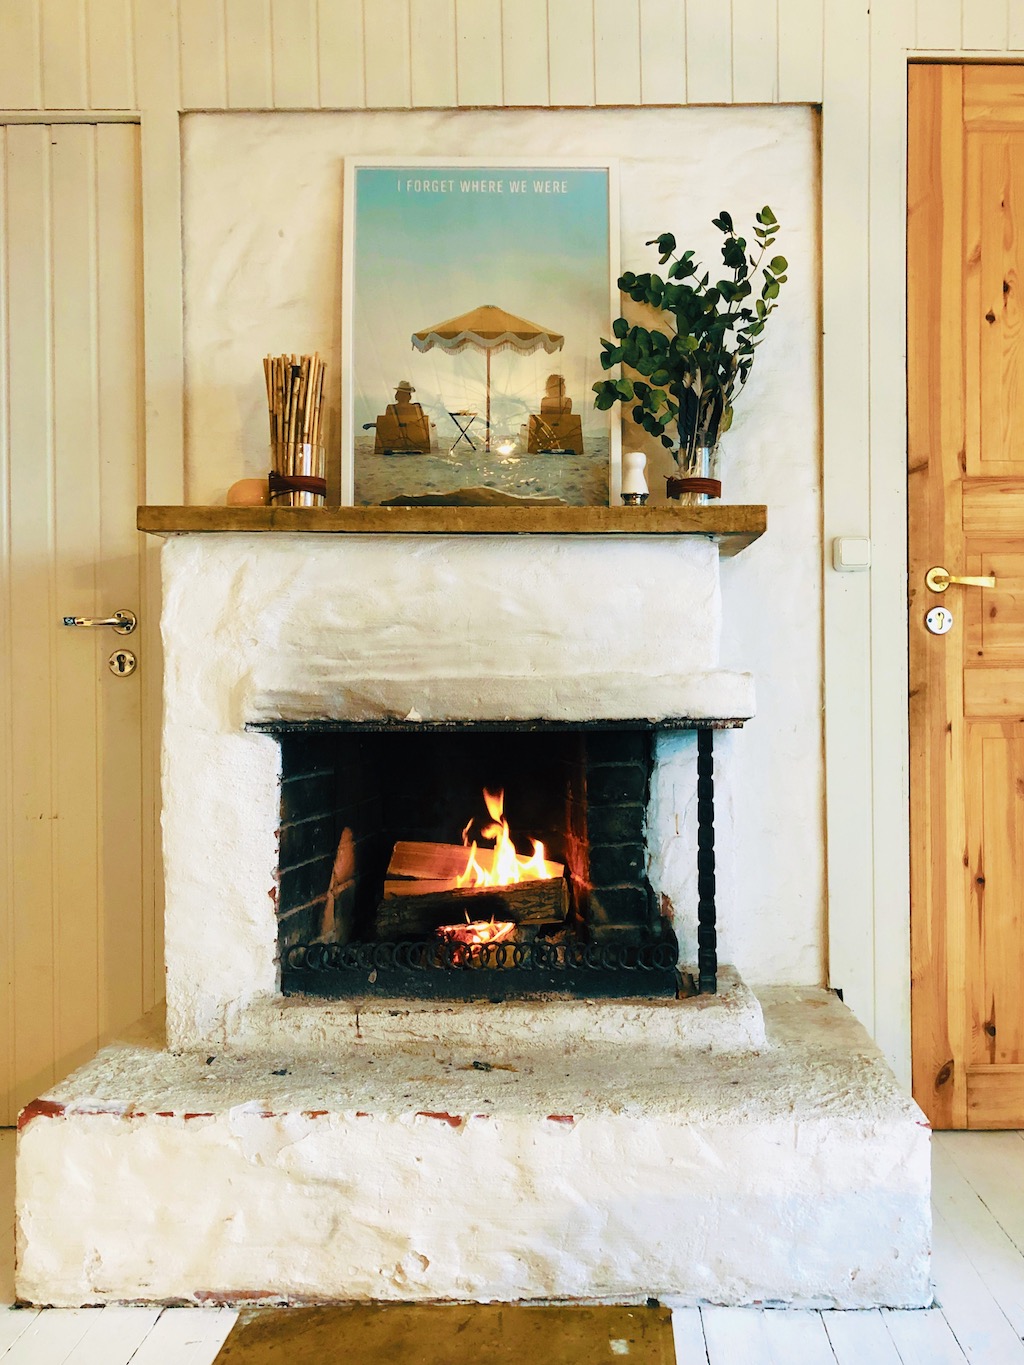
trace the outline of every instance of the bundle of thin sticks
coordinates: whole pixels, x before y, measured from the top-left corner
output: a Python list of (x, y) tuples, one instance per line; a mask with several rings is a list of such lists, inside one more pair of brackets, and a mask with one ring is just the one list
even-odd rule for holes
[(323, 386), (325, 366), (317, 353), (298, 357), (294, 355), (268, 356), (264, 359), (271, 439), (275, 472), (286, 475), (307, 474), (314, 471), (299, 468), (301, 446), (308, 444), (315, 451), (320, 442)]

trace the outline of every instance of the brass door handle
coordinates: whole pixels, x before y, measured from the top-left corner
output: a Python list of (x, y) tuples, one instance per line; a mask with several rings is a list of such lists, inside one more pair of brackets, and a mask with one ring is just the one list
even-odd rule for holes
[(985, 588), (995, 587), (997, 579), (993, 576), (959, 576), (951, 575), (944, 567), (936, 566), (928, 570), (925, 577), (926, 586), (932, 591), (938, 593), (944, 592), (951, 584), (973, 586)]
[(88, 618), (77, 616), (63, 616), (63, 625), (73, 627), (110, 627), (118, 633), (125, 635), (132, 633), (137, 628), (137, 618), (135, 613), (127, 609), (117, 611), (109, 618)]

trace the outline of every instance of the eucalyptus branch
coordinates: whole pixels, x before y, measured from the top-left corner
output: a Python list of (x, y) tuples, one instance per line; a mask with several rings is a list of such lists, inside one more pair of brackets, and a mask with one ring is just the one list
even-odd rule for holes
[[(733, 399), (745, 383), (788, 267), (781, 255), (764, 262), (780, 225), (767, 205), (756, 216), (754, 254), (748, 254), (746, 239), (737, 235), (730, 215), (724, 211), (712, 223), (723, 233), (722, 259), (732, 278), (712, 282), (690, 249), (677, 255), (675, 236), (666, 232), (646, 244), (658, 247), (660, 266), (670, 264), (666, 279), (655, 273), (637, 275), (627, 270), (618, 280), (619, 288), (637, 303), (646, 303), (660, 314), (661, 327), (632, 326), (623, 316), (614, 320), (612, 341), (602, 338), (601, 364), (605, 371), (621, 364), (628, 374), (594, 384), (595, 406), (606, 411), (616, 403), (631, 404), (631, 419), (678, 454), (692, 450), (698, 441), (714, 444), (731, 423)], [(760, 296), (752, 297), (759, 276)], [(666, 433), (675, 427), (676, 442)]]

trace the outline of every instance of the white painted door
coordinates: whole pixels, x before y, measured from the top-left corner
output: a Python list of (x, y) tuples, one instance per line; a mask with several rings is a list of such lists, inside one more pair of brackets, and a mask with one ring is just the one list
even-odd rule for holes
[[(144, 805), (148, 622), (128, 638), (107, 629), (66, 628), (63, 615), (104, 616), (125, 608), (143, 615), (144, 563), (134, 517), (142, 484), (142, 352), (138, 126), (130, 124), (0, 126), (0, 638), (0, 1123), (13, 1123), (18, 1109), (151, 1005), (156, 985), (153, 878)], [(134, 676), (114, 677), (107, 660), (118, 647), (132, 649), (140, 661)]]

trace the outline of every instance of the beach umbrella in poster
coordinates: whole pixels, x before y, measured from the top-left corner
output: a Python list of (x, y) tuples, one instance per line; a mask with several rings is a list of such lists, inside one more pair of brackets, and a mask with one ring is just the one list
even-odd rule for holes
[(437, 347), (453, 355), (470, 348), (482, 350), (486, 358), (486, 411), (485, 415), (486, 449), (490, 451), (491, 415), (491, 354), (510, 349), (526, 356), (541, 349), (550, 354), (563, 349), (564, 336), (547, 328), (512, 314), (494, 305), (484, 305), (411, 335), (413, 347), (421, 353)]

